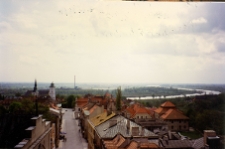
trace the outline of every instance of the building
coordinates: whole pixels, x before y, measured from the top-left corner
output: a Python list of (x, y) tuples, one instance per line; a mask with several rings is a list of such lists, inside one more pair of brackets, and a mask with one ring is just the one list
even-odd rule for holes
[(84, 106), (80, 113), (80, 125), (82, 130), (82, 134), (85, 139), (87, 139), (88, 131), (88, 119), (90, 119), (104, 112), (104, 106), (102, 106), (98, 104), (90, 102), (85, 106)]
[(144, 119), (147, 120), (145, 119), (151, 120), (155, 119), (154, 116), (154, 111), (152, 111), (149, 109), (138, 103), (135, 103), (131, 105), (125, 109), (123, 113), (124, 113), (125, 117), (127, 117), (128, 118), (136, 121)]
[(22, 139), (14, 148), (19, 149), (50, 149), (51, 147), (51, 131), (52, 129), (51, 124), (49, 121), (45, 121), (40, 114), (39, 116), (31, 118), (33, 125), (32, 125), (25, 130), (24, 130), (26, 134), (26, 138)]
[(52, 146), (56, 147), (56, 149), (59, 145), (60, 131), (61, 133), (62, 118), (64, 113), (63, 113), (61, 108), (55, 109), (57, 108), (49, 108), (49, 111), (52, 115), (53, 117), (54, 115), (55, 119), (54, 123), (52, 123), (52, 128), (53, 130), (51, 140), (52, 138)]
[(178, 110), (174, 104), (169, 101), (167, 101), (162, 104), (161, 105), (160, 107), (155, 110), (155, 115), (156, 119), (160, 120), (167, 123), (168, 127), (169, 130), (174, 131), (187, 131), (189, 128), (189, 123), (188, 125), (189, 118), (182, 113), (182, 111)]
[(104, 112), (94, 117), (87, 120), (88, 122), (88, 149), (97, 149), (96, 144), (96, 140), (95, 135), (96, 137), (95, 127), (99, 125), (109, 119), (113, 117), (114, 115), (115, 117), (115, 113), (107, 111), (104, 111)]
[[(166, 140), (160, 139), (160, 146), (165, 149), (196, 149), (198, 148), (193, 148), (193, 141), (187, 140)], [(199, 147), (198, 149), (200, 149)]]
[(115, 101), (115, 100), (111, 94), (107, 92), (102, 96), (99, 96), (95, 95), (87, 94), (84, 96), (77, 99), (76, 102), (77, 111), (88, 103), (90, 102), (95, 103), (99, 103), (99, 104), (104, 106), (104, 109), (107, 109), (108, 107), (113, 109), (113, 107), (110, 103), (110, 101)]
[(35, 79), (34, 88), (33, 90), (28, 90), (24, 95), (24, 97), (28, 97), (33, 96), (41, 98), (46, 98), (50, 97), (52, 100), (56, 100), (56, 95), (54, 83), (51, 83), (49, 87), (49, 89), (46, 89), (38, 90), (37, 86), (37, 82)]
[(107, 140), (103, 141), (104, 149), (159, 149), (160, 147), (156, 144), (153, 142), (149, 142), (148, 139), (131, 139), (127, 138), (127, 139), (124, 137), (119, 133), (118, 132), (117, 136), (116, 136), (111, 140)]
[(216, 149), (220, 148), (220, 137), (217, 136), (215, 131), (213, 130), (204, 130), (204, 145), (210, 149)]
[(142, 127), (136, 123), (120, 115), (117, 115), (107, 120), (99, 125), (95, 127), (96, 134), (95, 139), (96, 137), (96, 147), (99, 148), (104, 148), (103, 142), (107, 140), (111, 140), (119, 133), (125, 138), (133, 139), (134, 138), (143, 138), (157, 142), (158, 138), (158, 135)]
[(154, 131), (154, 129), (167, 130), (168, 127), (166, 122), (161, 121), (155, 118), (155, 108), (149, 108), (145, 107), (139, 103), (133, 103), (133, 104), (129, 106), (124, 110), (123, 111), (124, 116), (134, 121), (138, 124), (152, 131)]
[(106, 92), (104, 96), (93, 96), (95, 95), (88, 94), (83, 97), (77, 99), (76, 101), (76, 105), (74, 115), (75, 113), (75, 118), (78, 118), (80, 122), (79, 126), (80, 125), (81, 126), (83, 137), (87, 139), (87, 127), (88, 125), (87, 120), (97, 115), (102, 113), (106, 110), (113, 112), (115, 112), (116, 108), (115, 107), (115, 100), (112, 96), (112, 95), (107, 92)]

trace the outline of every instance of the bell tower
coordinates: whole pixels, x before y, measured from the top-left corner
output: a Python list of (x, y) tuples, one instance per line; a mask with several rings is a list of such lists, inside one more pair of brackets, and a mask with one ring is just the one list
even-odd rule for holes
[(54, 101), (56, 98), (55, 87), (53, 82), (52, 82), (49, 88), (49, 95)]

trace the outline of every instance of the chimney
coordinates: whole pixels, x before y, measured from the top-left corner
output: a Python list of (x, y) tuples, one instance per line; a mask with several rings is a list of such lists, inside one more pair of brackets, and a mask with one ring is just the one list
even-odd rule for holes
[(207, 144), (207, 138), (210, 137), (216, 137), (216, 132), (213, 130), (204, 130), (204, 145)]
[(130, 121), (131, 120), (127, 119), (127, 129), (130, 129)]
[(109, 122), (109, 127), (111, 127), (117, 124), (117, 120), (115, 119), (111, 120)]
[(172, 135), (170, 129), (168, 132), (169, 139), (172, 139)]
[(132, 136), (139, 136), (139, 127), (133, 127), (131, 128), (132, 130)]
[(216, 132), (213, 130), (204, 130), (204, 143), (205, 147), (212, 148), (220, 148), (220, 137), (216, 136)]
[(107, 110), (107, 116), (111, 115), (112, 113), (112, 111)]

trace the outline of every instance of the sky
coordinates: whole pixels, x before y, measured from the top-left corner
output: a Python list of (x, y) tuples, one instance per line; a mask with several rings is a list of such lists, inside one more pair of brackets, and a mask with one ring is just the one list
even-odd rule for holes
[(215, 84), (225, 83), (225, 3), (199, 2), (149, 2), (143, 1), (139, 2), (129, 1), (78, 0), (72, 0), (64, 1), (56, 0), (40, 1), (18, 0), (2, 0), (0, 4), (0, 82), (33, 82), (36, 78), (38, 82), (58, 82), (73, 83), (75, 75), (77, 83), (178, 83), (192, 83)]

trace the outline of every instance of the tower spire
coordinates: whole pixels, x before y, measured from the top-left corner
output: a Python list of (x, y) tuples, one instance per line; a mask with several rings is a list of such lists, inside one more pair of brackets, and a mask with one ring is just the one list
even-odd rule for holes
[(36, 92), (37, 90), (37, 82), (35, 78), (35, 82), (33, 92)]

